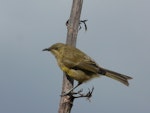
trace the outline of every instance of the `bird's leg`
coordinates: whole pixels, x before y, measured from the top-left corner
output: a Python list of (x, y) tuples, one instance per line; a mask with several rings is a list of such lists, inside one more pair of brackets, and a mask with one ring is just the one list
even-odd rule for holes
[(71, 94), (72, 91), (80, 85), (83, 83), (80, 82), (79, 81), (77, 85), (66, 92), (62, 94), (61, 95), (61, 96), (65, 96)]

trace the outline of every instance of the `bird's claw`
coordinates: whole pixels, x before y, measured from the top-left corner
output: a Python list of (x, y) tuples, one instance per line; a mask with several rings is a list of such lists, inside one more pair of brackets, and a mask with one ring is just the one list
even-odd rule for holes
[(77, 92), (69, 91), (62, 94), (60, 95), (63, 96), (71, 96), (73, 98), (81, 98), (85, 97), (89, 100), (92, 96), (93, 90), (94, 92), (94, 88), (93, 86), (91, 90), (89, 89), (87, 90), (89, 90), (86, 94), (82, 93), (83, 91), (83, 89), (82, 89)]

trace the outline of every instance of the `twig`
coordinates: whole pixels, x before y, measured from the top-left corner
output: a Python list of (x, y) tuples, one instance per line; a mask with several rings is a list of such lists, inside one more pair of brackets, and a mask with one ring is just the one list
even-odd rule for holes
[[(84, 25), (85, 31), (87, 31), (87, 27), (86, 22), (89, 20), (80, 20), (79, 25), (79, 30), (83, 27), (81, 26), (82, 22)], [(67, 20), (65, 24), (66, 24), (67, 27), (69, 23), (69, 20)]]

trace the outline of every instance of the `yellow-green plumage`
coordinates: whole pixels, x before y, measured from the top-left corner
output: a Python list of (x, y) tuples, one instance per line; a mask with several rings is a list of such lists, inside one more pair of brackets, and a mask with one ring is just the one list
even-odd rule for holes
[(50, 51), (56, 58), (59, 66), (67, 75), (76, 80), (81, 84), (82, 83), (91, 80), (92, 78), (99, 77), (101, 75), (103, 75), (109, 77), (118, 81), (128, 86), (129, 85), (128, 80), (129, 79), (133, 79), (130, 77), (125, 75), (112, 71), (105, 69), (97, 65), (95, 61), (90, 58), (90, 57), (80, 50), (74, 47), (61, 43), (57, 43), (48, 48), (44, 49), (44, 51)]

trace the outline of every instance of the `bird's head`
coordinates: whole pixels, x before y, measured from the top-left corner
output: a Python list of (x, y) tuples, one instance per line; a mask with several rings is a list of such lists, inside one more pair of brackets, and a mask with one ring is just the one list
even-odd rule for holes
[(57, 57), (58, 56), (59, 56), (61, 51), (64, 46), (65, 48), (65, 44), (61, 43), (55, 43), (57, 44), (53, 44), (51, 47), (43, 49), (43, 51), (49, 51), (54, 55)]

